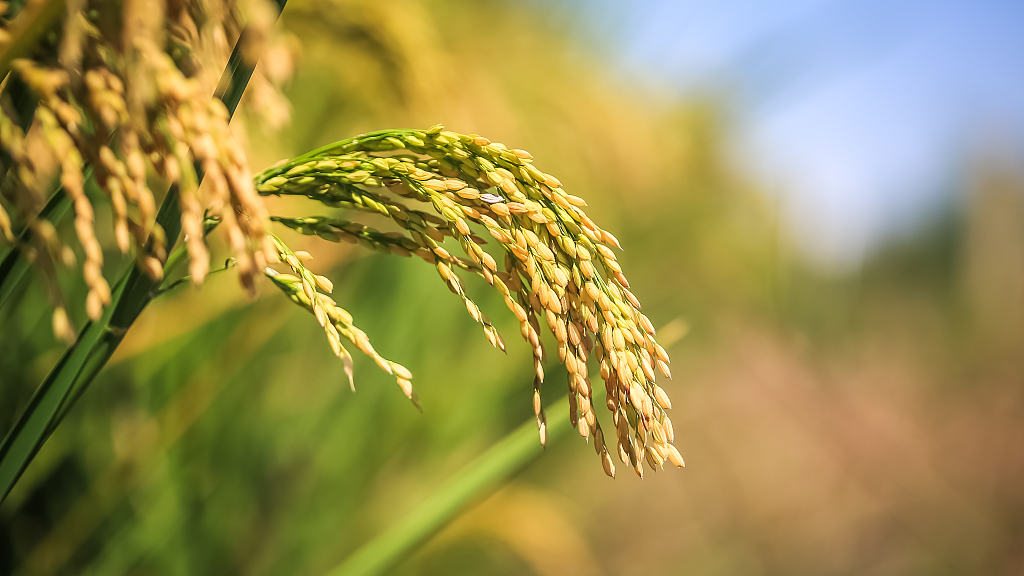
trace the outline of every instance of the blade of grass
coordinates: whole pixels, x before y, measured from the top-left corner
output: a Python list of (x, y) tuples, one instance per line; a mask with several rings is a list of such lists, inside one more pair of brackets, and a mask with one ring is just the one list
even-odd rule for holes
[[(0, 503), (4, 499), (47, 437), (49, 427), (69, 393), (74, 382), (88, 358), (91, 350), (103, 335), (105, 327), (114, 310), (109, 309), (98, 322), (88, 322), (81, 330), (75, 343), (67, 350), (30, 400), (28, 405), (0, 445)], [(119, 282), (113, 293), (115, 298), (123, 294), (124, 282)]]
[[(67, 403), (73, 388), (80, 390), (73, 397), (79, 396), (106, 364), (135, 320), (155, 295), (158, 284), (136, 267), (131, 267), (122, 277), (112, 295), (113, 304), (99, 321), (86, 323), (79, 336), (36, 391), (25, 410), (0, 445), (0, 503), (5, 498), (47, 438), (70, 407)], [(222, 80), (223, 91), (220, 95), (231, 117), (234, 113), (254, 70), (254, 65), (243, 61), (241, 45), (235, 45)], [(165, 197), (157, 216), (157, 224), (162, 227), (172, 245), (180, 234), (180, 212), (177, 187), (172, 187)], [(287, 0), (277, 0), (276, 4), (280, 12)], [(197, 169), (197, 175), (201, 183), (203, 172)]]
[[(46, 435), (50, 435), (59, 423), (70, 410), (85, 391), (92, 380), (96, 377), (106, 364), (114, 350), (110, 349), (106, 356), (100, 355), (107, 352), (105, 348), (99, 353), (94, 353), (95, 357), (90, 359), (75, 380), (72, 388), (65, 396), (55, 417), (52, 421)], [(187, 256), (187, 250), (186, 246), (179, 246), (169, 257), (164, 267), (164, 277), (166, 278), (171, 270)]]
[[(544, 452), (538, 441), (535, 421), (530, 419), (456, 474), (450, 482), (399, 523), (363, 546), (326, 576), (370, 576), (384, 573), (410, 554), (457, 517), (472, 504), (495, 492), (505, 480), (523, 469)], [(570, 429), (567, 412), (563, 409), (547, 410), (555, 416), (548, 421), (548, 441), (552, 441)], [(555, 404), (562, 406), (568, 402), (564, 397)]]
[[(222, 346), (191, 346), (189, 363), (184, 366), (174, 358), (168, 359), (164, 368), (173, 363), (176, 369), (175, 374), (183, 387), (152, 417), (159, 423), (160, 437), (150, 449), (139, 453), (135, 458), (129, 472), (121, 463), (114, 461), (94, 479), (88, 491), (80, 497), (28, 555), (19, 573), (41, 576), (59, 573), (76, 549), (93, 534), (119, 503), (150, 476), (167, 453), (198, 420), (205, 415), (224, 390), (241, 382), (252, 381), (253, 364), (244, 357), (232, 357), (225, 361), (222, 355), (224, 349), (240, 348), (254, 349), (260, 359), (270, 352), (274, 337), (281, 329), (288, 315), (279, 314), (254, 322), (249, 314), (249, 322), (239, 321), (239, 315), (226, 314), (188, 336), (191, 341), (203, 342), (211, 331), (221, 334)], [(231, 328), (227, 331), (219, 324), (225, 324)]]

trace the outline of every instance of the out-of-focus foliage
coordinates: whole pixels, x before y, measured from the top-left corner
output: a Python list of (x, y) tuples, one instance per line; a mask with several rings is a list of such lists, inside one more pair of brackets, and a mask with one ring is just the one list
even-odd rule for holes
[[(302, 60), (291, 85), (292, 125), (279, 133), (253, 122), (240, 126), (256, 169), (348, 135), (387, 126), (445, 125), (528, 149), (573, 192), (586, 194), (591, 214), (622, 240), (624, 266), (673, 358), (672, 417), (688, 469), (611, 481), (593, 467), (591, 449), (577, 441), (555, 443), (530, 471), (448, 528), (397, 570), (403, 574), (571, 574), (1014, 573), (1024, 568), (1024, 459), (1024, 328), (1024, 177), (979, 161), (964, 204), (930, 229), (908, 234), (871, 259), (856, 278), (827, 278), (801, 266), (757, 184), (726, 156), (726, 122), (712, 101), (663, 102), (623, 84), (538, 9), (511, 2), (377, 2), (363, 1), (290, 3), (282, 23), (302, 41)], [(415, 372), (424, 412), (417, 413), (384, 374), (357, 356), (355, 395), (316, 326), (278, 297), (249, 302), (231, 278), (211, 277), (200, 293), (188, 288), (159, 298), (133, 328), (117, 357), (50, 440), (0, 510), (0, 574), (321, 574), (415, 506), (484, 448), (532, 415), (530, 350), (511, 337), (507, 357), (492, 349), (427, 267), (342, 246), (310, 244), (282, 229), (289, 244), (311, 251), (320, 270), (334, 266), (335, 298), (356, 316), (377, 347)], [(0, 309), (0, 422), (6, 428), (57, 356), (44, 297), (30, 284), (15, 307)], [(503, 334), (515, 334), (517, 323), (485, 285), (466, 284)], [(560, 397), (563, 375), (552, 366), (545, 398)], [(68, 293), (85, 287), (69, 276)]]

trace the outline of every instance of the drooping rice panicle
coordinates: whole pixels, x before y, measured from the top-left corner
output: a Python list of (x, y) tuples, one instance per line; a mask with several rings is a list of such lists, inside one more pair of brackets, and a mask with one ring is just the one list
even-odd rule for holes
[[(437, 126), (428, 130), (388, 130), (362, 135), (320, 149), (259, 174), (255, 186), (262, 195), (305, 196), (326, 206), (378, 213), (409, 233), (385, 233), (354, 223), (325, 216), (273, 219), (304, 234), (358, 242), (380, 251), (414, 254), (435, 265), (449, 288), (462, 297), (471, 316), (482, 324), (491, 343), (505, 349), (495, 329), (467, 295), (452, 266), (476, 273), (498, 290), (520, 323), (522, 337), (531, 345), (535, 362), (534, 407), (543, 443), (546, 432), (540, 394), (545, 354), (537, 333), (544, 322), (557, 339), (559, 358), (569, 372), (570, 420), (584, 438), (592, 437), (606, 473), (614, 475), (614, 465), (594, 409), (594, 392), (590, 376), (591, 359), (605, 384), (605, 405), (612, 413), (619, 459), (642, 476), (644, 460), (653, 469), (661, 468), (666, 460), (680, 467), (684, 463), (672, 442), (668, 397), (656, 381), (656, 371), (670, 379), (669, 356), (656, 341), (654, 326), (641, 310), (612, 248), (620, 248), (617, 239), (586, 216), (583, 199), (567, 193), (558, 179), (535, 168), (531, 155), (475, 135), (458, 134)], [(494, 254), (485, 251), (475, 231), (487, 231), (504, 254), (504, 267), (500, 270)], [(442, 245), (448, 237), (460, 243), (465, 258), (454, 256)], [(431, 205), (434, 215), (410, 208), (405, 200)]]

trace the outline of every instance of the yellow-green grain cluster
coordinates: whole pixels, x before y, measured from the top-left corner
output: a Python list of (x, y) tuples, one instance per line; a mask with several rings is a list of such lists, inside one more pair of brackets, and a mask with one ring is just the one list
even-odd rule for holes
[[(599, 374), (605, 385), (605, 405), (612, 415), (618, 458), (642, 476), (644, 460), (655, 470), (667, 460), (680, 467), (684, 463), (674, 446), (669, 397), (656, 382), (657, 372), (669, 379), (669, 357), (655, 339), (655, 331), (630, 288), (612, 247), (619, 248), (618, 240), (587, 217), (582, 198), (568, 194), (556, 178), (537, 169), (530, 154), (475, 135), (458, 134), (436, 126), (428, 130), (389, 130), (363, 135), (331, 145), (259, 174), (255, 188), (262, 195), (305, 196), (327, 206), (377, 213), (390, 219), (406, 232), (383, 233), (352, 222), (321, 216), (273, 219), (301, 233), (335, 241), (344, 240), (404, 256), (414, 255), (432, 264), (448, 287), (462, 298), (471, 317), (481, 324), (492, 345), (505, 349), (500, 335), (479, 307), (467, 296), (457, 269), (480, 276), (504, 297), (506, 305), (519, 321), (521, 334), (532, 348), (536, 372), (533, 403), (542, 443), (546, 441), (546, 421), (540, 399), (545, 351), (539, 336), (540, 325), (545, 323), (558, 341), (558, 356), (568, 370), (571, 421), (585, 439), (592, 436), (606, 473), (614, 475), (614, 464), (595, 410), (592, 374)], [(479, 233), (493, 237), (501, 253), (485, 252)], [(442, 245), (450, 237), (461, 245), (463, 256), (454, 255)], [(433, 214), (415, 208), (411, 202), (432, 207)]]
[(372, 357), (383, 370), (395, 376), (403, 392), (418, 406), (418, 400), (411, 386), (412, 373), (403, 366), (385, 359), (376, 352), (365, 333), (354, 325), (352, 316), (327, 295), (333, 291), (333, 283), (325, 277), (313, 273), (302, 263), (312, 258), (306, 253), (293, 251), (276, 236), (270, 235), (278, 260), (292, 270), (292, 274), (281, 274), (270, 268), (265, 269), (265, 274), (292, 300), (312, 313), (323, 328), (333, 351), (343, 361), (351, 388), (355, 390), (351, 357), (340, 341), (342, 336), (363, 352)]

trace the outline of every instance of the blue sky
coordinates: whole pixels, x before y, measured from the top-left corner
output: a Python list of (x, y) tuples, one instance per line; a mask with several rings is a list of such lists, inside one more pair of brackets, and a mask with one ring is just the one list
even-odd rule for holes
[(992, 148), (1009, 158), (1024, 159), (1024, 1), (744, 0), (644, 0), (625, 2), (576, 0), (573, 5), (604, 40), (625, 75), (681, 94), (721, 92), (734, 122), (737, 161), (748, 165), (777, 193), (791, 231), (813, 258), (841, 269), (855, 265), (864, 253), (886, 236), (920, 223), (959, 193), (971, 161)]

